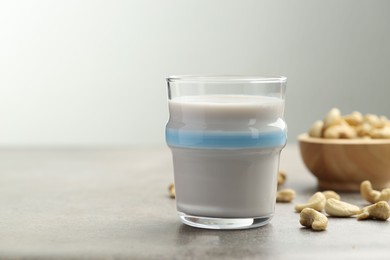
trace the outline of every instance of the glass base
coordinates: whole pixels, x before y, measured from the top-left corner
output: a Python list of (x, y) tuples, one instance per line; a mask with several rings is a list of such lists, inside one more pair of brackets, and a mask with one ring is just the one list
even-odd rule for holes
[(199, 228), (210, 229), (232, 230), (233, 229), (245, 229), (256, 228), (265, 225), (269, 223), (273, 216), (273, 215), (263, 217), (251, 218), (217, 218), (194, 216), (188, 215), (179, 211), (178, 214), (182, 222), (187, 225)]

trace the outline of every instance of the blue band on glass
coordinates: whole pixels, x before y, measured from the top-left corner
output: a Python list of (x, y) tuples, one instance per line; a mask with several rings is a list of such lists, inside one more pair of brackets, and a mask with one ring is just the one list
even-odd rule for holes
[(273, 132), (255, 133), (257, 134), (247, 133), (237, 133), (218, 131), (213, 132), (195, 131), (190, 131), (167, 128), (166, 131), (166, 141), (169, 146), (185, 148), (223, 148), (231, 149), (254, 148), (267, 148), (282, 147), (286, 144), (287, 138), (287, 130), (282, 130)]

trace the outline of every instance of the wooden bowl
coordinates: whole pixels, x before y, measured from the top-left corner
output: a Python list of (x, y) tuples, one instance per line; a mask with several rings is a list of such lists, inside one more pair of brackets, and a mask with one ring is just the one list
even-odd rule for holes
[(390, 139), (327, 139), (310, 137), (306, 134), (301, 134), (298, 138), (302, 158), (305, 165), (318, 179), (318, 189), (323, 190), (330, 189), (340, 191), (359, 191), (361, 182), (365, 180), (370, 180), (374, 188), (379, 190), (385, 188), (390, 187)]

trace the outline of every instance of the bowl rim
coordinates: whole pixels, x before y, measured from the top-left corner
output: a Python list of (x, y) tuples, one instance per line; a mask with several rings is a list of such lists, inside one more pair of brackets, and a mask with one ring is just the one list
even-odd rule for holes
[(311, 143), (320, 144), (330, 144), (351, 145), (375, 145), (386, 144), (390, 144), (390, 139), (327, 139), (323, 138), (311, 137), (306, 133), (303, 133), (297, 136), (299, 142)]

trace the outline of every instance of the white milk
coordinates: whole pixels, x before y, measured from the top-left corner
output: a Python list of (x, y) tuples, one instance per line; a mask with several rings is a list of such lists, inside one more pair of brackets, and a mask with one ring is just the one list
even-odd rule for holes
[(173, 157), (177, 205), (177, 210), (188, 215), (207, 217), (232, 218), (270, 218), (274, 211), (278, 169), (280, 152), (286, 141), (286, 128), (283, 119), (284, 101), (277, 98), (258, 96), (234, 95), (207, 95), (175, 98), (169, 101), (170, 118), (167, 127), (167, 142), (172, 151)]

